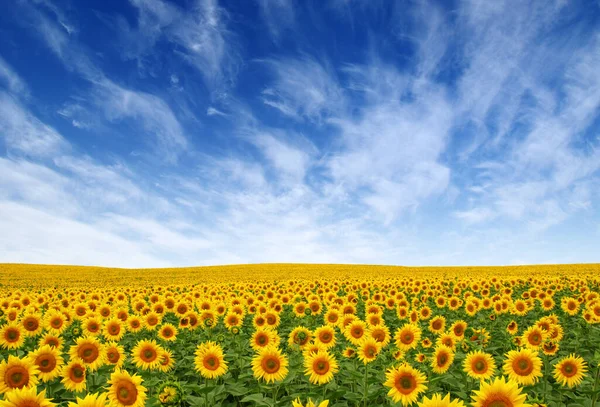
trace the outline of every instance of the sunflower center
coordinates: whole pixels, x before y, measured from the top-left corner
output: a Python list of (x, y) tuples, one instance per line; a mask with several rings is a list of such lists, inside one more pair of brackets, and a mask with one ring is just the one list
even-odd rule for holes
[(84, 344), (79, 350), (78, 354), (81, 359), (86, 363), (92, 363), (98, 358), (99, 354), (97, 347), (91, 344)]
[(565, 363), (562, 367), (561, 371), (564, 376), (569, 377), (576, 375), (577, 371), (577, 367), (570, 363)]
[(433, 329), (437, 330), (441, 329), (441, 325), (442, 325), (441, 321), (437, 320), (432, 323), (432, 325)]
[(356, 328), (352, 330), (352, 336), (355, 338), (360, 338), (362, 336), (363, 332), (363, 330), (359, 328)]
[(62, 324), (62, 320), (57, 318), (51, 321), (51, 325), (56, 328), (60, 328)]
[(448, 359), (448, 355), (445, 353), (440, 353), (442, 354), (438, 355), (437, 362), (438, 360), (438, 366), (443, 366), (447, 363)]
[(377, 349), (375, 347), (371, 346), (370, 346), (368, 347), (367, 347), (365, 352), (367, 356), (371, 358), (375, 357), (376, 353), (377, 353)]
[(413, 342), (414, 337), (412, 333), (408, 332), (409, 333), (405, 333), (402, 337), (402, 342), (405, 344), (409, 344)]
[(9, 329), (6, 334), (6, 338), (7, 338), (9, 342), (14, 342), (18, 340), (20, 335), (19, 336), (19, 331), (15, 329)]
[(145, 349), (143, 352), (143, 357), (144, 361), (149, 362), (150, 362), (156, 359), (157, 355), (152, 349)]
[(204, 367), (209, 370), (216, 370), (219, 366), (219, 360), (214, 356), (210, 355), (204, 358)]
[(325, 360), (319, 360), (314, 363), (313, 367), (316, 373), (321, 375), (327, 373), (329, 370), (329, 362)]
[(56, 361), (53, 355), (42, 355), (37, 357), (35, 362), (41, 372), (46, 373), (53, 371), (56, 366)]
[(29, 381), (29, 372), (24, 367), (20, 366), (12, 366), (7, 369), (5, 375), (4, 379), (7, 386), (11, 388), (21, 388), (26, 385)]
[(485, 372), (487, 369), (487, 365), (485, 361), (480, 359), (476, 361), (473, 366), (474, 370), (478, 372)]
[(530, 343), (534, 345), (538, 345), (541, 341), (541, 337), (539, 334), (535, 333), (531, 335), (530, 339)]
[(39, 325), (35, 319), (29, 318), (25, 321), (25, 324), (24, 324), (27, 330), (31, 331), (35, 331), (38, 327)]
[(110, 330), (111, 334), (115, 335), (119, 333), (120, 331), (120, 327), (116, 325), (112, 325), (110, 328)]
[(268, 373), (271, 374), (276, 372), (279, 371), (280, 365), (279, 361), (275, 358), (270, 357), (272, 358), (268, 358), (263, 361), (263, 370)]
[(399, 376), (396, 380), (396, 389), (401, 393), (405, 395), (409, 394), (413, 392), (417, 386), (416, 380), (413, 376), (409, 374)]
[(492, 395), (489, 399), (485, 400), (483, 406), (486, 407), (512, 407), (514, 406), (513, 402), (503, 395)]
[(72, 368), (72, 373), (70, 376), (71, 380), (78, 383), (83, 381), (84, 377), (84, 371), (80, 366), (76, 366)]
[(530, 374), (533, 370), (533, 365), (530, 360), (529, 360), (525, 358), (518, 358), (520, 359), (516, 359), (513, 363), (513, 369), (515, 373), (522, 376), (526, 376)]
[(114, 364), (119, 361), (119, 356), (118, 352), (114, 351), (110, 350), (112, 351), (107, 352), (107, 357), (110, 362)]
[(116, 387), (117, 391), (116, 392), (116, 397), (120, 403), (126, 406), (133, 405), (137, 400), (138, 392), (135, 384), (128, 381), (123, 380), (118, 383)]

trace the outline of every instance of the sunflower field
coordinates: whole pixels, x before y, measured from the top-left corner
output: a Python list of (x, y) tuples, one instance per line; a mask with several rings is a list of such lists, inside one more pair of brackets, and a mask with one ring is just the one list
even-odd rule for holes
[(414, 267), (277, 264), (190, 268), (133, 270), (84, 267), (0, 264), (0, 407), (29, 407), (254, 406), (269, 407), (400, 406), (443, 407), (600, 406), (600, 265), (549, 265), (539, 266), (418, 268)]

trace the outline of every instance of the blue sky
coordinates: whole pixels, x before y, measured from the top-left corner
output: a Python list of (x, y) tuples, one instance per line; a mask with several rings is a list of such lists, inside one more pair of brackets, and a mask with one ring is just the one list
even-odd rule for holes
[(600, 262), (600, 192), (600, 1), (556, 1), (200, 0), (1, 0), (0, 25), (0, 261), (121, 266), (171, 266), (271, 262), (301, 262), (448, 265)]

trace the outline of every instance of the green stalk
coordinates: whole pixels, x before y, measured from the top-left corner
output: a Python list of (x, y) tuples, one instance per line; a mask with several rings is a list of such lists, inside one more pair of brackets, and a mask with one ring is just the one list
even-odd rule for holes
[(364, 402), (364, 407), (368, 406), (367, 405), (367, 396), (368, 390), (367, 392), (368, 386), (367, 388), (368, 378), (368, 364), (369, 363), (365, 364), (365, 368), (364, 385), (364, 394), (363, 398)]
[(599, 363), (596, 369), (596, 375), (594, 383), (593, 392), (594, 393), (591, 406), (595, 406), (597, 400), (598, 394), (597, 389), (598, 391), (598, 386), (600, 379), (600, 363)]
[(543, 389), (544, 395), (544, 399), (547, 403), (548, 399), (547, 387), (548, 381), (548, 358), (545, 354), (544, 357), (544, 382)]

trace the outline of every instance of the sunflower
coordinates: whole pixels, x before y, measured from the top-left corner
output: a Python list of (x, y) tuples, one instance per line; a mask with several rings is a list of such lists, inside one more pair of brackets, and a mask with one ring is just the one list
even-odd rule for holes
[(310, 397), (306, 405), (303, 405), (299, 398), (296, 398), (292, 403), (292, 407), (328, 407), (329, 401), (330, 400), (325, 400), (318, 404), (315, 404)]
[(62, 375), (63, 379), (61, 381), (66, 389), (74, 392), (78, 392), (82, 391), (86, 389), (86, 368), (83, 364), (78, 361), (72, 361), (63, 368)]
[(518, 332), (518, 326), (517, 322), (513, 320), (508, 324), (506, 329), (509, 334), (514, 335)]
[(105, 363), (105, 352), (104, 345), (99, 342), (95, 337), (79, 337), (77, 340), (75, 345), (71, 346), (69, 353), (71, 360), (76, 360), (81, 362), (92, 371), (96, 370)]
[(158, 370), (164, 373), (168, 372), (173, 368), (175, 364), (175, 359), (174, 361), (172, 353), (170, 350), (162, 349), (159, 355), (159, 363), (157, 367)]
[(526, 394), (522, 394), (517, 382), (510, 380), (506, 381), (504, 377), (496, 378), (493, 382), (480, 382), (480, 389), (473, 392), (474, 394), (471, 396), (473, 400), (472, 407), (530, 407), (530, 405), (525, 403), (526, 398)]
[(313, 384), (325, 384), (331, 381), (335, 373), (339, 370), (337, 360), (328, 352), (323, 350), (306, 356), (304, 361), (305, 373), (309, 377), (309, 381)]
[(399, 350), (406, 351), (416, 348), (420, 340), (421, 336), (421, 330), (416, 325), (412, 324), (406, 324), (396, 331), (395, 336), (395, 342), (396, 346)]
[(539, 350), (545, 340), (547, 335), (545, 331), (540, 328), (539, 326), (533, 325), (526, 330), (521, 337), (521, 343), (528, 348), (534, 350)]
[(430, 398), (423, 397), (422, 401), (418, 403), (418, 407), (466, 407), (462, 400), (451, 400), (450, 394), (446, 394), (443, 398), (440, 394), (436, 393)]
[(455, 351), (456, 347), (456, 337), (453, 335), (449, 333), (443, 333), (438, 337), (437, 344), (441, 344), (446, 346)]
[(0, 394), (11, 391), (13, 389), (27, 388), (36, 386), (38, 382), (37, 374), (38, 370), (34, 363), (28, 358), (21, 359), (15, 356), (9, 355), (7, 360), (0, 363)]
[(250, 340), (250, 344), (252, 348), (256, 351), (268, 346), (278, 346), (279, 342), (277, 334), (273, 330), (265, 328), (258, 328), (252, 336)]
[[(123, 313), (125, 318), (126, 326), (128, 331), (134, 333), (138, 332), (142, 329), (144, 325), (143, 322), (140, 317), (136, 316), (128, 316), (126, 310), (122, 310)], [(118, 315), (122, 312), (120, 311), (117, 313), (117, 317), (123, 321), (123, 319)]]
[(466, 322), (462, 320), (460, 320), (453, 323), (449, 330), (452, 335), (458, 340), (462, 340), (464, 338), (465, 332), (468, 326)]
[(312, 332), (308, 328), (301, 326), (297, 326), (299, 327), (294, 328), (289, 335), (288, 344), (291, 348), (295, 345), (299, 346), (301, 349), (307, 345), (312, 339)]
[(352, 321), (344, 330), (344, 335), (350, 342), (357, 347), (367, 331), (367, 327), (365, 322), (357, 318)]
[(446, 325), (446, 321), (445, 317), (441, 316), (435, 316), (430, 320), (428, 330), (429, 328), (429, 331), (435, 334), (441, 334), (444, 330)]
[(579, 303), (576, 299), (569, 297), (563, 297), (561, 301), (561, 307), (563, 311), (571, 316), (573, 316), (577, 314), (579, 310)]
[(438, 345), (435, 349), (431, 362), (433, 372), (440, 374), (447, 372), (454, 360), (455, 355), (451, 348), (444, 345)]
[(82, 327), (84, 334), (89, 337), (99, 335), (101, 332), (101, 326), (102, 328), (101, 320), (97, 317), (93, 316), (85, 319), (82, 323)]
[(542, 350), (544, 354), (550, 356), (554, 355), (558, 352), (559, 348), (559, 344), (557, 342), (551, 341), (546, 341), (542, 346)]
[(123, 322), (114, 316), (113, 318), (107, 320), (104, 325), (103, 334), (107, 340), (116, 342), (120, 341), (123, 336), (125, 332), (125, 328), (122, 326)]
[(62, 334), (68, 325), (66, 318), (64, 314), (58, 311), (50, 311), (45, 315), (44, 324), (45, 327), (51, 334), (58, 335)]
[(124, 347), (115, 342), (110, 342), (105, 345), (106, 361), (110, 364), (115, 365), (115, 367), (120, 368), (123, 364), (125, 360), (124, 351)]
[(358, 346), (358, 357), (365, 365), (375, 360), (377, 357), (381, 348), (380, 344), (372, 337), (367, 337), (360, 342)]
[(351, 358), (356, 355), (356, 350), (350, 347), (346, 347), (348, 348), (345, 348), (342, 354), (345, 358)]
[(95, 393), (91, 394), (88, 394), (83, 398), (76, 397), (76, 402), (69, 402), (69, 407), (104, 407), (108, 404), (106, 400), (107, 394), (105, 393)]
[(210, 379), (218, 378), (228, 371), (227, 363), (224, 359), (223, 351), (220, 345), (210, 341), (201, 344), (197, 347), (195, 361), (195, 369), (204, 377)]
[(252, 360), (252, 367), (254, 375), (257, 379), (261, 379), (269, 383), (283, 380), (288, 374), (288, 358), (280, 352), (280, 350), (273, 346), (267, 346), (269, 347), (262, 348), (256, 356)]
[(112, 373), (109, 382), (110, 386), (108, 390), (108, 397), (113, 407), (142, 407), (145, 405), (146, 397), (146, 388), (142, 386), (142, 378), (137, 375), (130, 375), (126, 370), (117, 370)]
[(22, 327), (14, 322), (11, 322), (0, 327), (0, 345), (8, 349), (19, 349), (23, 345), (25, 336), (22, 331)]
[(172, 342), (176, 340), (176, 335), (177, 337), (178, 332), (177, 328), (173, 325), (169, 323), (164, 323), (159, 330), (158, 335), (163, 340)]
[(43, 390), (38, 394), (36, 387), (27, 388), (15, 389), (5, 394), (4, 400), (0, 400), (0, 407), (53, 407), (57, 405), (45, 397), (46, 390)]
[(29, 356), (39, 370), (38, 376), (43, 382), (47, 382), (59, 376), (64, 362), (57, 349), (49, 345), (45, 345), (30, 353)]
[(386, 325), (378, 325), (370, 329), (369, 334), (373, 339), (375, 339), (382, 348), (386, 346), (390, 343), (391, 337), (389, 329)]
[(579, 385), (583, 379), (587, 371), (586, 362), (580, 357), (572, 354), (567, 357), (561, 358), (554, 368), (554, 378), (563, 386), (574, 387)]
[(467, 373), (467, 375), (475, 379), (482, 380), (488, 380), (493, 376), (496, 368), (495, 362), (491, 355), (480, 351), (473, 351), (467, 355), (463, 363), (463, 371)]
[(154, 370), (160, 362), (159, 355), (162, 349), (154, 340), (140, 340), (132, 350), (131, 353), (133, 361), (137, 367), (146, 370)]
[(39, 346), (50, 345), (50, 346), (60, 350), (62, 346), (63, 341), (61, 337), (50, 333), (47, 333), (47, 334), (41, 337), (38, 343)]
[[(234, 326), (239, 328), (242, 324), (243, 320), (240, 316), (240, 315), (234, 312), (230, 312), (225, 315), (224, 319), (224, 323), (225, 327), (231, 330)], [(267, 323), (266, 316), (265, 318), (265, 324)]]
[(41, 332), (43, 328), (42, 324), (41, 319), (37, 314), (33, 313), (24, 315), (20, 322), (26, 336), (35, 336)]
[(339, 320), (340, 316), (338, 311), (334, 309), (330, 309), (325, 313), (324, 318), (324, 323), (333, 327), (339, 325)]
[(420, 393), (426, 391), (427, 387), (425, 384), (427, 382), (424, 374), (407, 363), (403, 363), (395, 368), (389, 369), (386, 373), (386, 382), (383, 384), (390, 389), (388, 395), (396, 403), (400, 402), (404, 406), (413, 404), (417, 399)]
[(320, 343), (322, 345), (327, 349), (334, 347), (336, 343), (335, 331), (330, 325), (326, 325), (318, 328), (314, 331), (315, 341)]
[(541, 367), (542, 369), (542, 362), (537, 353), (538, 352), (525, 348), (518, 350), (512, 350), (507, 353), (507, 358), (503, 365), (503, 371), (510, 379), (521, 385), (531, 385), (537, 382), (538, 378), (542, 377)]
[(157, 326), (161, 322), (161, 318), (159, 314), (153, 311), (150, 312), (144, 316), (143, 323), (144, 327), (149, 330), (155, 330)]

